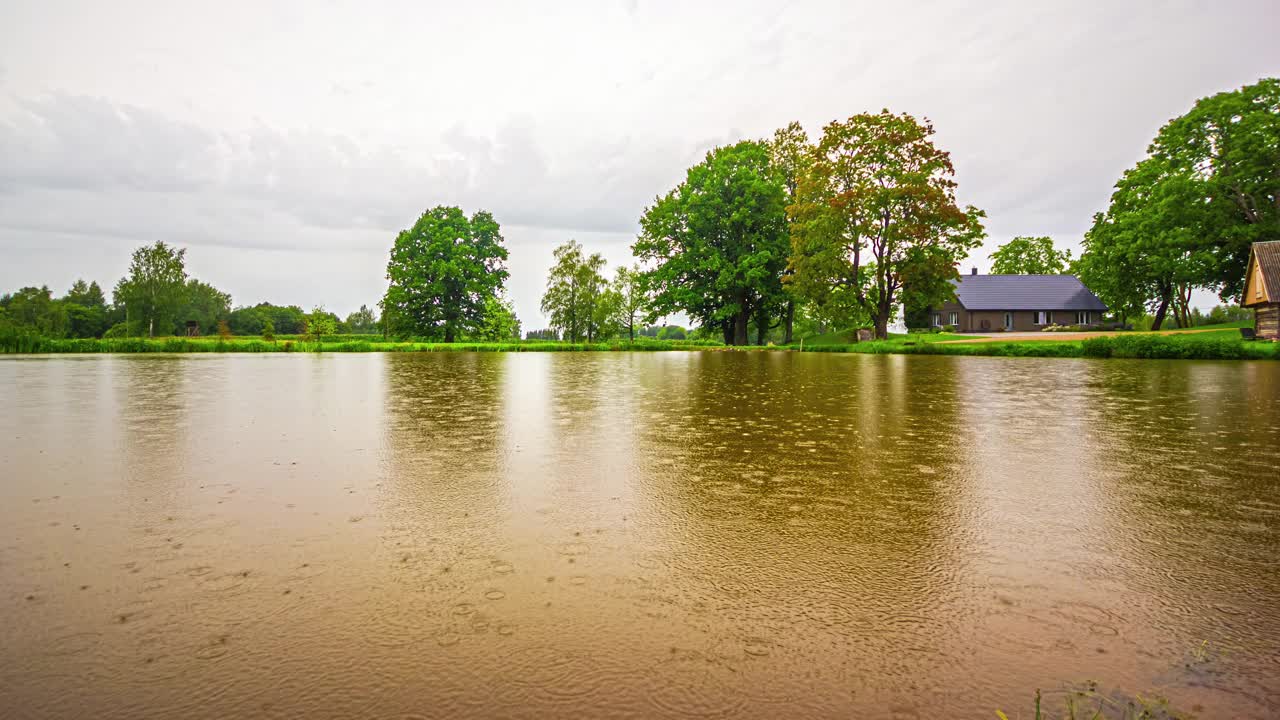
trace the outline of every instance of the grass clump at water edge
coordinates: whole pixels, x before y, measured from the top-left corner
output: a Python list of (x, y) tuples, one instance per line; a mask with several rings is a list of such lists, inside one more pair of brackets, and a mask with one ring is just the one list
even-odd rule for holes
[(1036, 690), (1032, 712), (1026, 715), (1020, 714), (1009, 715), (999, 710), (994, 711), (998, 720), (1020, 720), (1027, 717), (1036, 720), (1191, 720), (1192, 716), (1178, 712), (1170, 707), (1167, 700), (1156, 696), (1128, 695), (1118, 692), (1108, 694), (1099, 692), (1096, 682), (1090, 681), (1074, 686), (1070, 686), (1059, 691), (1049, 693), (1047, 698), (1043, 696), (1040, 690)]

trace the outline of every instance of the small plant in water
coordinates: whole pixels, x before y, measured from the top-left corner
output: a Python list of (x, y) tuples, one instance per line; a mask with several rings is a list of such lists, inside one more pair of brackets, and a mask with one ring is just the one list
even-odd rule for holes
[[(1053, 695), (1061, 695), (1061, 703), (1044, 701), (1040, 690), (1036, 690), (1033, 713), (1027, 716), (1036, 720), (1190, 720), (1191, 716), (1177, 712), (1169, 707), (1167, 700), (1158, 697), (1130, 696), (1117, 692), (1105, 694), (1098, 691), (1096, 682), (1089, 681), (1076, 686), (1070, 686)], [(1001, 720), (1018, 720), (1022, 715), (1010, 716), (997, 709), (996, 716)]]

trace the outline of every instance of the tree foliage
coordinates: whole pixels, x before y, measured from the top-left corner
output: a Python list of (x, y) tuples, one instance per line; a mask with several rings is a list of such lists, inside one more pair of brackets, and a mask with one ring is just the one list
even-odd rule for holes
[(798, 185), (797, 202), (790, 208), (793, 282), (796, 291), (823, 309), (854, 314), (861, 312), (873, 321), (877, 338), (886, 336), (888, 323), (908, 282), (914, 278), (913, 292), (938, 303), (953, 293), (947, 280), (955, 278), (957, 261), (981, 242), (983, 213), (972, 206), (962, 209), (956, 204), (954, 171), (949, 155), (932, 144), (933, 127), (906, 114), (896, 115), (886, 110), (878, 114), (860, 114), (828, 125)]
[(318, 306), (305, 316), (305, 328), (304, 333), (312, 338), (314, 342), (321, 342), (324, 336), (335, 334), (338, 325), (336, 316)]
[(620, 266), (616, 271), (612, 289), (616, 296), (617, 304), (617, 318), (621, 328), (626, 330), (629, 340), (635, 340), (637, 323), (642, 323), (645, 319), (649, 306), (649, 302), (643, 274), (638, 267)]
[(273, 332), (288, 335), (305, 333), (305, 313), (300, 306), (277, 306), (266, 302), (254, 306), (237, 308), (229, 314), (229, 325), (235, 335), (257, 335), (263, 332), (266, 323), (270, 322), (273, 328)]
[(161, 240), (152, 245), (138, 248), (133, 254), (128, 276), (120, 280), (114, 291), (114, 302), (124, 308), (127, 321), (134, 332), (140, 334), (143, 330), (151, 338), (158, 332), (171, 335), (175, 327), (186, 296), (185, 249), (171, 247)]
[(362, 304), (358, 310), (348, 315), (344, 323), (346, 332), (354, 334), (369, 334), (377, 332), (379, 327), (378, 319), (373, 311), (365, 305)]
[(616, 331), (620, 300), (615, 291), (611, 289), (604, 275), (606, 261), (599, 253), (585, 254), (581, 245), (576, 240), (570, 240), (555, 249), (553, 254), (555, 261), (548, 275), (547, 285), (541, 301), (541, 310), (549, 316), (551, 327), (560, 332), (565, 341), (576, 342), (584, 339), (589, 342), (611, 335)]
[(781, 279), (787, 260), (786, 195), (780, 174), (773, 170), (768, 144), (746, 141), (709, 152), (703, 162), (687, 170), (685, 181), (646, 209), (640, 221), (641, 233), (631, 248), (636, 256), (653, 266), (644, 276), (652, 299), (651, 317), (684, 312), (704, 326), (721, 329), (726, 343), (741, 345), (748, 343), (748, 324), (762, 308), (775, 309), (782, 297)]
[(1052, 238), (1019, 236), (1003, 244), (991, 254), (992, 274), (1021, 275), (1060, 275), (1066, 273), (1072, 261), (1070, 250), (1059, 251), (1055, 249)]
[(1224, 300), (1239, 300), (1250, 246), (1255, 241), (1280, 239), (1280, 102), (1280, 79), (1264, 79), (1253, 85), (1199, 100), (1187, 114), (1172, 120), (1160, 130), (1143, 159), (1117, 182), (1107, 212), (1097, 214), (1084, 242), (1085, 251), (1075, 267), (1079, 275), (1113, 309), (1129, 315), (1152, 309), (1157, 330), (1171, 308), (1181, 325), (1190, 323), (1190, 293), (1195, 287), (1217, 291)]
[(498, 224), (490, 213), (481, 210), (468, 219), (459, 208), (439, 206), (423, 214), (412, 228), (401, 232), (394, 243), (387, 269), (390, 284), (382, 304), (384, 316), (392, 333), (449, 342), (482, 329), (487, 302), (498, 295), (508, 276), (506, 261), (508, 256)]
[(494, 341), (502, 341), (519, 340), (521, 331), (521, 326), (512, 303), (504, 297), (495, 296), (487, 299), (484, 317), (480, 331), (476, 335), (476, 339)]
[(71, 325), (71, 320), (65, 305), (53, 298), (52, 293), (47, 286), (37, 287), (24, 287), (13, 293), (0, 296), (0, 309), (3, 309), (6, 323), (51, 338), (62, 338), (68, 335)]
[[(801, 124), (793, 121), (785, 127), (777, 130), (769, 144), (771, 166), (783, 183), (789, 207), (796, 204), (800, 178), (807, 173), (814, 154), (814, 148)], [(787, 280), (787, 276), (794, 272), (789, 264), (784, 273), (782, 286), (785, 292), (785, 305), (781, 322), (783, 326), (783, 344), (790, 344), (793, 339), (797, 303), (804, 301)], [(757, 323), (759, 333), (763, 334), (765, 329), (762, 317)], [(790, 224), (793, 219), (788, 215), (788, 243), (791, 233)]]
[(180, 322), (197, 321), (201, 334), (209, 335), (217, 332), (220, 321), (228, 320), (231, 312), (231, 296), (208, 284), (192, 278), (187, 283), (184, 298), (184, 306), (177, 316)]

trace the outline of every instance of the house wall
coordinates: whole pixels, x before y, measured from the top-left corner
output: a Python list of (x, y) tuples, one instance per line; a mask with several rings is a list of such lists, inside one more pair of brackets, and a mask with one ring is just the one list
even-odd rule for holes
[(1247, 278), (1247, 282), (1242, 302), (1245, 307), (1249, 307), (1259, 303), (1266, 303), (1274, 300), (1267, 295), (1271, 289), (1264, 286), (1261, 266), (1252, 257), (1250, 264), (1251, 271)]
[(1280, 303), (1269, 303), (1271, 304), (1255, 307), (1255, 333), (1257, 337), (1274, 340), (1280, 340)]
[[(1003, 332), (1005, 311), (970, 311), (955, 303), (945, 303), (933, 313), (941, 313), (943, 326), (948, 324), (949, 313), (956, 312), (959, 316), (957, 326), (958, 332), (989, 333)], [(1022, 332), (1034, 332), (1039, 331), (1045, 326), (1036, 324), (1036, 311), (1024, 310), (1013, 310), (1013, 331)], [(1061, 325), (1075, 325), (1076, 310), (1056, 310), (1051, 312), (1050, 322)], [(1101, 312), (1091, 311), (1090, 323), (1099, 323), (1103, 317)], [(932, 315), (929, 323), (933, 325)]]

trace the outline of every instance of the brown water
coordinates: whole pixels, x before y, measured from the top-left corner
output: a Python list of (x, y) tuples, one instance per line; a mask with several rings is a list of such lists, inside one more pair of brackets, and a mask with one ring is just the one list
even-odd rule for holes
[(0, 360), (0, 711), (4, 718), (443, 717), (994, 717), (994, 709), (1028, 715), (1034, 690), (1087, 679), (1129, 692), (1156, 692), (1203, 717), (1275, 717), (1280, 703), (1280, 364), (715, 353), (31, 357)]

